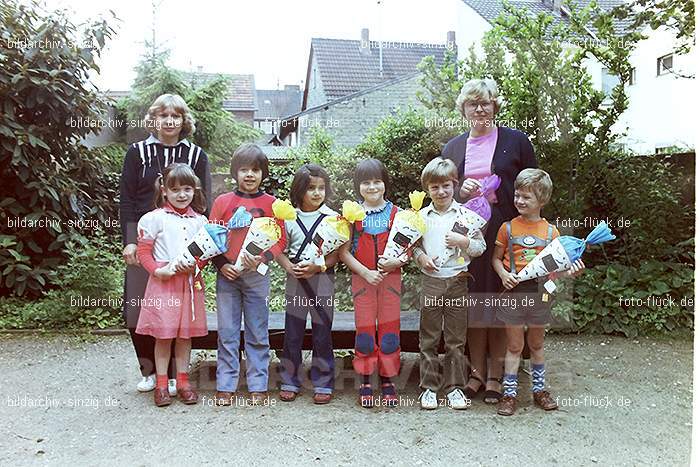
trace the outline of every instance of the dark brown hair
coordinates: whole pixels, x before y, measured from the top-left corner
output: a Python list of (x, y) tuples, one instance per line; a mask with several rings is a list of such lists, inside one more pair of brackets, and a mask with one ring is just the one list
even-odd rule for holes
[(321, 166), (309, 163), (302, 166), (295, 173), (290, 190), (290, 201), (294, 207), (301, 208), (304, 196), (311, 182), (311, 177), (319, 177), (323, 179), (325, 183), (325, 198), (324, 203), (327, 203), (330, 197), (333, 196), (329, 175)]
[(383, 163), (376, 159), (371, 158), (360, 161), (356, 166), (353, 178), (355, 193), (359, 200), (361, 199), (360, 188), (360, 184), (364, 181), (375, 179), (380, 179), (384, 182), (385, 188), (384, 198), (388, 200), (389, 186), (389, 175), (387, 170)]
[(239, 169), (245, 166), (249, 166), (262, 171), (262, 180), (264, 181), (269, 175), (269, 162), (267, 157), (258, 145), (249, 143), (241, 145), (237, 148), (232, 157), (230, 172), (233, 179), (237, 181), (237, 173)]
[(190, 205), (194, 211), (202, 214), (206, 211), (207, 203), (206, 198), (202, 190), (200, 181), (193, 170), (189, 165), (182, 163), (172, 163), (163, 170), (163, 174), (156, 179), (156, 195), (154, 201), (156, 207), (162, 207), (165, 203), (165, 198), (161, 191), (161, 187), (171, 188), (177, 185), (184, 186), (192, 186), (195, 190), (193, 199)]

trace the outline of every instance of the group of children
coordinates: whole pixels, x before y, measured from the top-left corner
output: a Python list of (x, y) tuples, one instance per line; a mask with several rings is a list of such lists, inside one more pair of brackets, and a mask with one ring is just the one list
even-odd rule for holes
[[(211, 260), (217, 268), (216, 295), (218, 327), (218, 342), (215, 402), (219, 405), (233, 404), (240, 376), (240, 328), (243, 319), (247, 386), (252, 404), (261, 403), (268, 397), (269, 341), (268, 330), (270, 279), (258, 267), (276, 260), (287, 273), (286, 287), (285, 341), (279, 367), (281, 382), (280, 399), (291, 403), (303, 388), (302, 346), (307, 316), (311, 314), (313, 351), (310, 376), (314, 390), (313, 403), (326, 404), (332, 400), (335, 370), (331, 332), (334, 310), (334, 265), (341, 260), (351, 272), (356, 331), (353, 368), (360, 377), (359, 402), (363, 407), (398, 405), (398, 397), (393, 378), (399, 374), (401, 269), (411, 258), (421, 267), (422, 279), (420, 322), (420, 406), (425, 409), (438, 408), (438, 392), (443, 391), (449, 408), (466, 409), (471, 401), (464, 395), (469, 263), (487, 249), (482, 231), (457, 228), (465, 208), (453, 200), (458, 178), (457, 169), (449, 159), (437, 158), (426, 164), (420, 180), (432, 203), (419, 211), (428, 229), (404, 260), (382, 256), (398, 207), (386, 198), (390, 185), (387, 169), (376, 158), (359, 161), (354, 174), (354, 188), (367, 217), (351, 226), (351, 240), (325, 258), (325, 266), (300, 261), (301, 253), (314, 237), (315, 230), (326, 216), (339, 216), (325, 204), (333, 193), (328, 173), (319, 165), (305, 164), (294, 175), (289, 198), (297, 213), (296, 220), (279, 221), (283, 236), (271, 249), (255, 254), (241, 249), (247, 228), (229, 230), (227, 252)], [(199, 180), (187, 164), (171, 164), (158, 182), (157, 209), (142, 217), (138, 226), (138, 257), (150, 275), (146, 297), (157, 296), (173, 306), (156, 309), (143, 307), (136, 332), (155, 336), (157, 381), (154, 399), (156, 406), (170, 405), (167, 370), (173, 338), (177, 368), (178, 397), (186, 404), (197, 403), (198, 396), (187, 379), (191, 337), (207, 335), (202, 269), (177, 264), (174, 271), (166, 265), (207, 221), (203, 214), (206, 205)], [(492, 263), (507, 290), (538, 295), (537, 283), (517, 283), (514, 273), (559, 232), (539, 216), (552, 191), (550, 178), (544, 171), (526, 168), (516, 179), (514, 203), (521, 216), (501, 226)], [(549, 310), (540, 293), (537, 307), (499, 310), (499, 317), (506, 324), (508, 339), (504, 393), (498, 412), (507, 416), (515, 411), (516, 379), (525, 326), (532, 355), (534, 402), (548, 411), (557, 407), (544, 388), (543, 327), (549, 322)], [(272, 217), (275, 198), (259, 189), (269, 174), (267, 158), (258, 146), (246, 143), (234, 153), (230, 169), (237, 188), (215, 199), (208, 222), (225, 225), (241, 205), (253, 217)], [(443, 335), (445, 354), (441, 372), (437, 350)], [(378, 399), (371, 381), (376, 372), (379, 377)], [(244, 269), (234, 267), (240, 252)]]

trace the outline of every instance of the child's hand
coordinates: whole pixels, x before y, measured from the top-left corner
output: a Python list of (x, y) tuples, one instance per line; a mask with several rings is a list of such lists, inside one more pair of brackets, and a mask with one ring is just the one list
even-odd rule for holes
[(506, 290), (510, 290), (517, 286), (519, 282), (517, 278), (514, 274), (506, 272), (500, 276), (503, 285)]
[(571, 268), (569, 269), (567, 273), (567, 277), (572, 277), (570, 278), (576, 277), (582, 273), (585, 268), (585, 265), (581, 259), (578, 259), (573, 263)]
[(184, 258), (180, 260), (179, 259), (175, 266), (175, 272), (178, 273), (184, 273), (188, 274), (194, 272), (195, 268), (195, 265), (189, 265), (184, 262)]
[(378, 263), (378, 267), (379, 271), (385, 274), (391, 273), (394, 270), (403, 266), (403, 262), (396, 258), (386, 258), (380, 255)]
[(382, 273), (376, 270), (369, 270), (361, 277), (367, 282), (371, 285), (375, 286), (380, 284), (384, 277)]
[(233, 265), (234, 264), (228, 263), (223, 266), (220, 270), (223, 276), (229, 280), (233, 281), (237, 279), (240, 275), (240, 272), (235, 269)]
[(243, 251), (242, 263), (245, 268), (250, 270), (254, 272), (262, 261), (262, 256), (254, 256), (247, 252), (248, 251)]
[(420, 267), (426, 271), (431, 272), (437, 272), (439, 269), (435, 264), (434, 260), (438, 258), (430, 258), (427, 254), (423, 254), (416, 259)]
[(294, 276), (298, 279), (307, 279), (320, 272), (321, 268), (319, 265), (311, 263), (306, 263), (304, 264), (298, 264), (293, 266), (293, 272)]
[(171, 271), (168, 267), (167, 265), (162, 267), (155, 270), (154, 272), (154, 276), (159, 279), (164, 280), (168, 279), (174, 276), (176, 273)]
[(445, 242), (448, 248), (460, 248), (464, 249), (468, 248), (470, 242), (468, 237), (465, 236), (452, 231), (451, 231), (446, 234), (445, 238)]

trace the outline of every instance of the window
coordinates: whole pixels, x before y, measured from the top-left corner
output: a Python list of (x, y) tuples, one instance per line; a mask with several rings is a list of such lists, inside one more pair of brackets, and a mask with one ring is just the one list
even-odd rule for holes
[(607, 68), (603, 67), (601, 70), (601, 76), (602, 90), (606, 97), (610, 96), (614, 87), (619, 83), (619, 79), (617, 76), (610, 74)]
[(657, 76), (659, 76), (670, 73), (673, 69), (673, 54), (669, 54), (664, 56), (657, 58)]
[(630, 86), (636, 84), (636, 68), (632, 68), (630, 72), (630, 75), (628, 79), (627, 84)]

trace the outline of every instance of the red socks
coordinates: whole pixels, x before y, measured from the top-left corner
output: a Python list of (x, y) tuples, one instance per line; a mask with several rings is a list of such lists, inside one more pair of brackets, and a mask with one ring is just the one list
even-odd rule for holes
[(184, 372), (178, 372), (176, 376), (177, 385), (178, 389), (182, 389), (189, 388), (190, 386), (189, 377), (188, 373)]
[(156, 387), (159, 388), (167, 389), (168, 385), (168, 378), (167, 374), (165, 375), (156, 375)]

